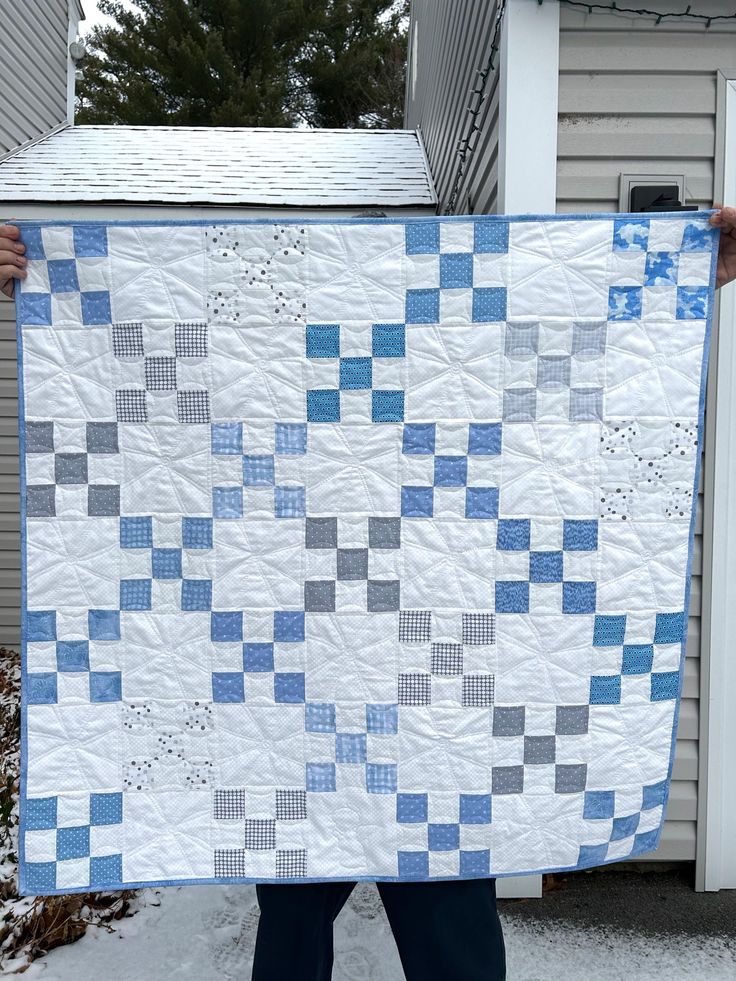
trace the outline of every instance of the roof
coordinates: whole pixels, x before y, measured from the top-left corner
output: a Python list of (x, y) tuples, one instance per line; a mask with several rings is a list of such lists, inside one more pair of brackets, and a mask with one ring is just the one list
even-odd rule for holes
[(295, 206), (433, 206), (436, 199), (420, 135), (414, 130), (230, 128), (68, 125), (0, 161), (0, 201), (166, 203)]

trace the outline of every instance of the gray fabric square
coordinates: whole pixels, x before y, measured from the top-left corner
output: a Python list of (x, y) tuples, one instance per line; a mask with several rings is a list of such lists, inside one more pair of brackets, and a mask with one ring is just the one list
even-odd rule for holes
[(536, 421), (536, 390), (529, 388), (518, 388), (516, 389), (505, 389), (503, 395), (503, 421)]
[(570, 421), (601, 421), (602, 417), (603, 392), (601, 388), (579, 388), (570, 390)]
[(25, 449), (27, 453), (42, 453), (54, 451), (54, 426), (53, 422), (41, 421), (25, 423)]
[(310, 612), (335, 612), (335, 582), (332, 580), (317, 580), (315, 581), (307, 581), (304, 585), (304, 591), (305, 611)]
[(492, 794), (508, 794), (523, 793), (524, 785), (524, 768), (522, 764), (515, 766), (496, 766), (492, 767)]
[(26, 496), (26, 512), (28, 517), (43, 516), (53, 516), (56, 514), (55, 507), (55, 485), (35, 485), (27, 487)]
[(88, 481), (87, 453), (57, 453), (55, 457), (55, 480), (57, 484), (83, 484)]
[(566, 355), (548, 355), (539, 357), (537, 365), (537, 387), (544, 391), (556, 391), (570, 387), (571, 359)]
[(585, 790), (587, 776), (587, 764), (557, 764), (555, 768), (555, 793), (572, 793), (581, 792)]
[(607, 325), (605, 321), (594, 323), (574, 323), (573, 327), (572, 348), (572, 355), (581, 355), (600, 356), (605, 353), (606, 343), (606, 331)]
[(533, 355), (538, 352), (539, 342), (539, 324), (535, 322), (515, 323), (506, 325), (505, 340), (505, 354), (512, 357)]
[(337, 580), (365, 580), (368, 576), (368, 549), (353, 548), (349, 549), (337, 549)]
[(523, 735), (525, 728), (525, 707), (523, 706), (495, 706), (493, 714), (493, 736), (516, 736)]
[(567, 735), (584, 734), (588, 732), (589, 716), (589, 705), (580, 705), (578, 706), (557, 706), (556, 711), (556, 734)]
[(111, 516), (120, 514), (120, 489), (118, 485), (90, 485), (88, 488), (88, 514), (91, 516)]
[(305, 544), (306, 548), (337, 548), (337, 517), (318, 517), (316, 518), (306, 518)]
[(395, 549), (400, 547), (401, 531), (401, 519), (397, 517), (369, 517), (369, 548)]
[(367, 608), (369, 612), (390, 612), (399, 610), (400, 602), (400, 581), (387, 581), (369, 580), (367, 592)]
[(525, 736), (524, 741), (524, 764), (542, 764), (551, 763), (555, 762), (556, 742), (555, 736)]
[(116, 358), (139, 358), (144, 356), (143, 335), (143, 326), (141, 322), (112, 323), (112, 339), (113, 353)]
[(119, 452), (118, 437), (118, 422), (88, 422), (86, 429), (86, 444), (88, 453), (103, 454), (113, 454)]

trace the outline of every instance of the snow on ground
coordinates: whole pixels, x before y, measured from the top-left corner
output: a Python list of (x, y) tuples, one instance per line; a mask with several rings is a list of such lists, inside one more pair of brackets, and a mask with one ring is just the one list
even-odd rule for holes
[[(31, 965), (23, 977), (25, 981), (89, 981), (107, 976), (119, 981), (249, 981), (258, 912), (253, 886), (199, 886), (142, 890), (133, 904), (138, 913), (115, 924), (115, 932), (92, 926), (79, 942), (57, 949)], [(693, 976), (715, 981), (734, 981), (736, 970), (735, 950), (719, 938), (639, 935), (632, 932), (585, 928), (554, 923), (529, 923), (502, 912), (506, 940), (509, 981), (546, 981), (563, 973), (568, 981), (691, 981)], [(371, 885), (358, 886), (336, 923), (334, 981), (404, 981), (398, 957), (376, 890)], [(5, 965), (9, 975), (13, 962)]]

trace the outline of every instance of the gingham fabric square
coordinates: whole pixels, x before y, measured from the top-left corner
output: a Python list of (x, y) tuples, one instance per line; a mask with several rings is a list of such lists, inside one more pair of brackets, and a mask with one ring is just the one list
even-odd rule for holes
[(143, 324), (139, 322), (112, 324), (112, 338), (113, 352), (116, 358), (140, 358), (144, 357), (143, 330)]
[(491, 613), (462, 613), (462, 643), (470, 645), (485, 645), (495, 643), (495, 616)]
[(181, 358), (198, 358), (207, 357), (208, 351), (208, 328), (206, 323), (176, 323), (175, 328), (175, 356)]
[(431, 636), (431, 621), (432, 615), (430, 610), (401, 610), (399, 621), (399, 640), (408, 643), (429, 641)]

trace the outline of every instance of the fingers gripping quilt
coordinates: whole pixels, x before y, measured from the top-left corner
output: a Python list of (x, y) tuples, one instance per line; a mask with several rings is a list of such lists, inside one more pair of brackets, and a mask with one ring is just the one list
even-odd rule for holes
[(429, 879), (494, 876), (589, 867), (652, 851), (659, 841), (669, 788), (683, 666), (704, 390), (718, 235), (705, 212), (646, 215), (563, 215), (314, 221), (21, 223), (29, 274), (17, 297), (21, 423), (23, 614), (21, 892), (33, 894), (186, 882)]

